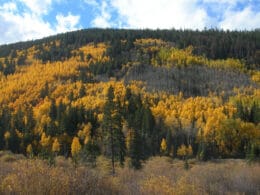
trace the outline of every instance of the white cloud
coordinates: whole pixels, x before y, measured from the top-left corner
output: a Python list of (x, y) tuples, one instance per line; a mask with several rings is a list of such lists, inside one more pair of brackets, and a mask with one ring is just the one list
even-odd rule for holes
[(0, 40), (0, 44), (13, 42), (20, 41), (30, 40), (53, 34), (55, 32), (51, 27), (49, 23), (42, 20), (42, 18), (37, 15), (33, 13), (19, 13), (17, 6), (18, 5), (13, 2), (8, 3), (4, 4), (0, 7), (0, 35), (1, 33)]
[(0, 40), (0, 44), (14, 42), (23, 40), (23, 41), (27, 40), (31, 40), (34, 39), (53, 34), (54, 32), (51, 28), (49, 23), (44, 22), (44, 21), (37, 17), (37, 16), (26, 13), (22, 15), (15, 14), (6, 12), (8, 13), (0, 13), (0, 35), (1, 33)]
[[(253, 12), (252, 9), (245, 9), (241, 11), (241, 5), (252, 5), (254, 1), (242, 0), (169, 0), (108, 0), (98, 4), (96, 0), (92, 4), (99, 14), (92, 20), (92, 25), (96, 27), (113, 27), (136, 28), (150, 28), (154, 29), (161, 28), (165, 29), (174, 28), (178, 29), (183, 28), (193, 29), (216, 28), (215, 27), (233, 30), (234, 29), (252, 29), (260, 26), (259, 17), (259, 12)], [(90, 5), (91, 0), (86, 0)]]
[(37, 15), (46, 14), (48, 13), (51, 7), (52, 1), (53, 0), (19, 0), (23, 3), (29, 8), (31, 12)]
[(153, 0), (142, 0), (144, 1), (136, 0), (111, 0), (112, 5), (117, 11), (119, 15), (121, 20), (125, 20), (127, 25), (132, 28), (154, 28), (152, 29), (161, 28), (185, 28), (202, 29), (208, 24), (207, 14), (205, 10), (197, 5), (197, 0), (174, 0), (176, 1), (168, 0), (159, 0), (161, 1)]
[(56, 28), (56, 32), (63, 32), (75, 30), (78, 28), (77, 26), (79, 22), (80, 16), (78, 15), (72, 15), (70, 12), (67, 16), (61, 15), (63, 14), (58, 14), (56, 17), (57, 23), (58, 23)]
[[(36, 4), (31, 3), (30, 7), (35, 11), (24, 11), (18, 10), (17, 4), (13, 2), (0, 5), (0, 44), (15, 42), (20, 41), (24, 41), (31, 40), (44, 37), (55, 34), (68, 31), (75, 30), (81, 26), (78, 26), (79, 22), (80, 16), (75, 16), (70, 13), (65, 16), (59, 13), (56, 17), (56, 25), (51, 25), (49, 21), (45, 21), (42, 14), (46, 11), (40, 13), (35, 13), (38, 8), (36, 8)], [(48, 4), (49, 0), (44, 2)], [(41, 8), (45, 7), (49, 7), (44, 6)]]
[[(86, 5), (92, 8), (91, 13), (95, 12), (94, 16), (89, 16), (92, 21), (90, 25), (95, 27), (132, 28), (150, 28), (154, 29), (161, 28), (172, 28), (181, 29), (179, 28), (199, 29), (215, 27), (232, 30), (237, 29), (239, 30), (260, 28), (260, 10), (256, 5), (256, 0), (159, 0), (83, 0), (74, 1), (80, 5), (84, 11)], [(4, 3), (0, 3), (0, 44), (34, 39), (62, 32), (74, 30), (81, 28), (80, 23), (80, 15), (74, 15), (66, 10), (66, 14), (62, 13), (57, 15), (51, 21), (49, 13), (55, 9), (55, 3), (66, 3), (73, 0), (11, 0)]]
[(242, 10), (243, 11), (237, 12), (232, 10), (228, 10), (224, 13), (224, 17), (223, 21), (220, 22), (219, 27), (225, 29), (246, 30), (244, 29), (252, 30), (260, 27), (260, 12), (256, 13), (252, 11), (251, 7), (247, 7)]
[(17, 8), (16, 4), (12, 2), (9, 2), (4, 4), (2, 5), (4, 6), (0, 7), (0, 10), (5, 11), (16, 11), (17, 9)]
[(99, 10), (100, 14), (95, 17), (92, 22), (92, 25), (96, 27), (107, 28), (107, 27), (111, 27), (113, 25), (111, 21), (110, 22), (111, 16), (110, 12), (109, 14), (109, 9), (112, 9), (110, 8), (112, 7), (108, 8), (108, 5), (104, 0), (101, 5), (96, 5), (96, 8)]

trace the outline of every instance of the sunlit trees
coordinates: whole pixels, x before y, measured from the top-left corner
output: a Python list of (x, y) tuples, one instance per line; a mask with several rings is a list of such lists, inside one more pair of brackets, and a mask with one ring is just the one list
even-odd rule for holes
[(193, 155), (193, 151), (191, 145), (187, 146), (186, 146), (183, 144), (178, 148), (177, 153), (178, 156), (183, 158), (185, 165), (184, 163), (184, 168), (188, 169), (189, 167), (188, 162), (188, 158), (192, 156)]
[(192, 156), (193, 152), (191, 145), (187, 146), (185, 146), (184, 144), (180, 146), (177, 151), (177, 155), (183, 158), (183, 159), (187, 159), (188, 157)]
[[(103, 155), (111, 158), (113, 168), (116, 161), (123, 165), (125, 157), (129, 157), (130, 167), (141, 168), (142, 162), (152, 156), (160, 154), (184, 158), (179, 151), (186, 151), (183, 146), (192, 148), (193, 154), (201, 159), (237, 157), (254, 156), (259, 155), (259, 127), (260, 109), (258, 82), (258, 71), (252, 66), (244, 62), (249, 60), (248, 55), (245, 60), (235, 59), (238, 55), (233, 55), (233, 51), (243, 49), (234, 47), (230, 52), (227, 48), (228, 55), (221, 51), (214, 38), (213, 43), (209, 43), (211, 51), (204, 47), (196, 45), (193, 40), (186, 40), (185, 36), (179, 38), (183, 41), (168, 42), (169, 37), (162, 37), (159, 31), (155, 38), (147, 38), (148, 32), (118, 33), (121, 37), (116, 37), (113, 30), (107, 34), (91, 34), (92, 38), (86, 37), (62, 37), (65, 39), (41, 42), (37, 45), (30, 44), (18, 49), (12, 48), (5, 51), (0, 46), (0, 148), (29, 155), (29, 153), (46, 158), (52, 155), (57, 154), (79, 159), (95, 166), (95, 160), (98, 155)], [(251, 61), (254, 61), (253, 46), (250, 51)], [(253, 67), (250, 71), (244, 67)], [(72, 41), (78, 40), (77, 45)], [(223, 59), (216, 58), (223, 55)], [(103, 44), (100, 40), (106, 40)]]
[(29, 158), (31, 158), (33, 155), (33, 149), (31, 144), (29, 144), (26, 148), (26, 153)]
[(161, 142), (160, 149), (162, 154), (166, 154), (165, 153), (167, 149), (167, 145), (166, 140), (164, 137)]
[(60, 150), (60, 144), (57, 138), (55, 138), (53, 143), (52, 146), (52, 153), (53, 151), (56, 155)]
[(8, 131), (6, 131), (4, 135), (5, 144), (5, 148), (8, 149), (9, 149), (9, 140), (11, 136), (10, 132)]
[(72, 141), (71, 148), (71, 153), (74, 158), (78, 153), (79, 153), (81, 149), (81, 145), (79, 141), (79, 138), (78, 137), (74, 137)]

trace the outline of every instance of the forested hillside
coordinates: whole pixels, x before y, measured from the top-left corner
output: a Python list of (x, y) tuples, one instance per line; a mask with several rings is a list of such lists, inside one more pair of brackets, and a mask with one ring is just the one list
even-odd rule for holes
[(123, 166), (126, 157), (130, 159), (130, 167), (141, 168), (143, 162), (152, 156), (163, 155), (186, 160), (192, 156), (204, 161), (213, 158), (245, 158), (254, 159), (259, 158), (260, 150), (260, 31), (230, 31), (208, 30), (200, 31), (178, 30), (112, 30), (90, 29), (62, 34), (38, 40), (0, 46), (0, 150), (10, 150), (15, 153), (21, 153), (30, 157), (37, 156), (51, 161), (57, 154), (72, 158), (76, 164), (80, 161), (94, 165), (98, 156), (103, 155), (112, 159), (112, 168), (117, 161)]

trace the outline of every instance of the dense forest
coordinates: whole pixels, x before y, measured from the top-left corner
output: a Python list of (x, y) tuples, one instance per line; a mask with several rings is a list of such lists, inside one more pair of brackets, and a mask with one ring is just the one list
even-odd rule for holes
[(15, 153), (22, 153), (30, 158), (36, 156), (53, 162), (54, 157), (60, 155), (72, 158), (75, 164), (82, 162), (94, 166), (98, 156), (105, 156), (111, 159), (113, 174), (115, 162), (124, 165), (126, 157), (130, 159), (129, 165), (138, 170), (146, 160), (157, 155), (183, 159), (194, 158), (202, 160), (225, 158), (247, 158), (251, 160), (259, 158), (260, 150), (260, 31), (223, 31), (214, 29), (201, 31), (179, 30), (140, 30), (88, 29), (58, 35), (38, 40), (0, 46), (0, 150), (9, 150)]

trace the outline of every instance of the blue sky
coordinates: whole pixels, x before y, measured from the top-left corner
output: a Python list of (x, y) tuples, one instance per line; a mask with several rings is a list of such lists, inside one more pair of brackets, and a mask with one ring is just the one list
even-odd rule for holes
[(217, 28), (227, 30), (250, 30), (260, 28), (260, 0), (0, 0), (0, 44), (10, 43), (20, 41), (32, 40), (59, 33), (85, 28), (91, 28), (95, 27), (106, 28), (130, 28), (141, 29), (145, 28), (156, 29), (192, 29)]

